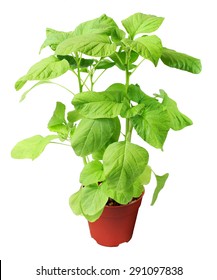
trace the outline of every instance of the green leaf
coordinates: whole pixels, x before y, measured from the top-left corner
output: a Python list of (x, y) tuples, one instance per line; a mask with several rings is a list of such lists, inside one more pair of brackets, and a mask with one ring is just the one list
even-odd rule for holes
[(130, 101), (131, 100), (140, 104), (145, 104), (147, 106), (152, 105), (154, 103), (158, 103), (156, 99), (152, 97), (151, 97), (146, 94), (140, 89), (139, 85), (131, 85), (128, 87), (127, 96), (128, 97)]
[(81, 203), (82, 193), (82, 187), (81, 189), (72, 195), (70, 196), (69, 203), (71, 209), (75, 215), (82, 215)]
[(170, 120), (168, 114), (160, 103), (153, 102), (153, 104), (149, 106), (148, 105), (142, 114), (143, 115), (138, 115), (132, 118), (131, 119), (132, 122), (135, 129), (140, 137), (155, 148), (160, 148), (162, 149), (168, 133), (170, 126)]
[(102, 208), (99, 212), (94, 215), (89, 215), (82, 213), (85, 218), (90, 222), (94, 222), (99, 219), (103, 212), (104, 208)]
[(125, 118), (130, 118), (135, 116), (138, 115), (142, 114), (143, 110), (144, 112), (145, 104), (139, 104), (133, 107), (127, 108), (125, 108), (127, 109), (123, 111), (122, 109), (121, 116)]
[(104, 153), (106, 149), (108, 146), (109, 145), (114, 142), (118, 142), (119, 136), (120, 136), (121, 126), (120, 121), (118, 117), (112, 119), (113, 123), (113, 128), (111, 138), (105, 146), (98, 151), (92, 154), (93, 159), (98, 160), (102, 160), (103, 158)]
[(63, 41), (70, 37), (74, 33), (70, 32), (65, 32), (59, 31), (49, 28), (47, 28), (46, 31), (46, 38), (40, 49), (40, 53), (41, 51), (41, 50), (48, 46), (50, 46), (51, 49), (55, 51), (57, 46)]
[[(109, 57), (115, 62), (115, 63), (118, 68), (124, 71), (126, 70), (126, 63), (125, 65), (126, 57), (126, 52), (124, 51), (118, 51), (120, 52), (116, 52)], [(139, 56), (140, 55), (133, 51), (130, 52), (129, 65), (129, 70), (130, 70), (136, 67), (135, 66), (133, 63), (137, 60)]]
[(113, 43), (111, 43), (110, 39), (107, 35), (95, 34), (89, 34), (85, 35), (82, 35), (70, 38), (64, 41), (59, 45), (58, 46), (56, 50), (56, 54), (61, 55), (67, 55), (72, 53), (73, 52), (80, 52), (87, 55), (97, 57), (102, 57), (109, 56), (113, 53), (114, 53), (116, 49), (116, 45)]
[(104, 170), (108, 187), (106, 192), (108, 196), (112, 198), (116, 201), (121, 204), (126, 204), (132, 199), (133, 193), (133, 189), (132, 185), (135, 180), (143, 171), (148, 162), (148, 152), (143, 148), (137, 145), (133, 144), (129, 142), (116, 142), (110, 145), (109, 145), (104, 154), (103, 159)]
[(107, 202), (108, 198), (108, 197), (103, 191), (101, 188), (101, 187), (96, 184), (92, 184), (88, 186), (87, 186), (82, 189), (82, 193), (81, 206), (83, 214), (90, 216), (95, 215), (101, 211), (105, 206)]
[(122, 105), (122, 100), (123, 96), (122, 92), (114, 91), (108, 91), (108, 90), (104, 92), (88, 92), (76, 94), (73, 99), (72, 103), (77, 111), (78, 110), (81, 115), (87, 118), (113, 118), (119, 115), (121, 111)]
[(156, 201), (158, 197), (160, 191), (162, 190), (169, 175), (167, 172), (166, 174), (165, 174), (161, 176), (159, 176), (155, 174), (155, 175), (157, 182), (157, 186), (154, 192), (152, 199), (151, 205), (155, 205), (154, 204)]
[(57, 102), (56, 105), (56, 107), (52, 117), (51, 118), (48, 124), (48, 129), (53, 132), (57, 132), (60, 136), (62, 139), (66, 139), (68, 136), (68, 129), (65, 118), (65, 105), (60, 102)]
[(133, 197), (136, 198), (140, 197), (141, 195), (144, 191), (144, 186), (142, 185), (133, 185)]
[(68, 112), (67, 117), (68, 122), (73, 123), (81, 119), (82, 117), (78, 111), (77, 110), (73, 110), (73, 111)]
[(33, 65), (29, 70), (26, 75), (22, 77), (16, 82), (15, 86), (16, 90), (20, 90), (27, 80), (46, 80), (55, 78), (60, 76), (70, 69), (69, 62), (64, 59), (65, 60), (60, 60), (54, 56), (50, 56), (50, 57), (43, 59), (39, 62)]
[(150, 60), (156, 66), (157, 66), (159, 58), (161, 57), (162, 53), (162, 44), (160, 38), (154, 35), (152, 36), (146, 36), (138, 38), (137, 39), (133, 41), (129, 39), (125, 39), (121, 42), (123, 42), (125, 46), (129, 47), (134, 51), (146, 59)]
[(103, 181), (105, 179), (102, 162), (96, 160), (91, 162), (90, 162), (85, 165), (80, 175), (80, 183), (81, 183), (85, 186)]
[(100, 61), (95, 68), (96, 69), (107, 69), (112, 67), (116, 64), (115, 63), (107, 59), (104, 59)]
[[(20, 99), (20, 102), (22, 102), (26, 97), (29, 92), (36, 87), (42, 84), (49, 83), (51, 82), (48, 81), (40, 81), (38, 82), (29, 89), (23, 93)], [(17, 91), (19, 88), (18, 86), (18, 88)]]
[(93, 153), (101, 150), (110, 140), (112, 136), (114, 124), (112, 119), (98, 119), (94, 120), (88, 119), (82, 119), (79, 124), (72, 136), (71, 140), (71, 144), (75, 152), (78, 156), (86, 156)]
[(118, 42), (119, 44), (121, 40), (124, 39), (126, 34), (125, 33), (125, 32), (117, 27), (116, 29), (115, 27), (111, 34), (112, 41), (118, 44)]
[(114, 20), (106, 15), (104, 14), (98, 18), (84, 22), (77, 26), (73, 33), (74, 36), (85, 35), (94, 33), (111, 35), (113, 31), (117, 29), (118, 27)]
[(39, 136), (41, 135), (38, 135), (31, 137), (21, 141), (17, 143), (11, 152), (11, 156), (16, 159), (31, 159), (33, 160), (37, 158), (44, 150), (47, 145), (53, 140), (58, 138), (58, 136), (54, 135), (50, 135), (45, 137)]
[(143, 33), (150, 33), (156, 31), (161, 25), (164, 19), (165, 18), (159, 17), (157, 17), (153, 15), (148, 15), (140, 13), (136, 13), (126, 19), (122, 21), (122, 23), (128, 33), (131, 37), (132, 38), (134, 38), (135, 35)]
[(181, 53), (177, 52), (174, 50), (163, 48), (161, 59), (164, 64), (170, 67), (175, 68), (186, 71), (196, 74), (200, 73), (202, 69), (201, 61), (198, 59), (193, 57), (186, 54)]
[(164, 105), (169, 116), (170, 120), (170, 126), (173, 130), (177, 131), (182, 129), (185, 128), (185, 127), (193, 124), (191, 120), (185, 115), (180, 112), (177, 106), (177, 104), (173, 99), (169, 98), (166, 92), (162, 90), (160, 90), (160, 95), (163, 99), (162, 105)]

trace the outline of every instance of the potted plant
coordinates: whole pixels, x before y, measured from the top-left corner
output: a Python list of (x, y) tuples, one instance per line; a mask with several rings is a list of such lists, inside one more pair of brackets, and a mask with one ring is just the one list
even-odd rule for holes
[[(27, 73), (18, 80), (15, 85), (16, 90), (20, 90), (28, 81), (38, 81), (22, 95), (21, 100), (24, 100), (28, 92), (37, 86), (47, 83), (55, 84), (64, 88), (74, 95), (72, 101), (72, 109), (66, 114), (66, 106), (58, 101), (54, 112), (48, 123), (48, 128), (52, 133), (45, 137), (37, 135), (24, 140), (16, 144), (11, 153), (13, 158), (20, 159), (29, 158), (33, 160), (38, 157), (49, 143), (55, 142), (59, 143), (68, 142), (77, 156), (83, 159), (84, 165), (80, 175), (80, 188), (71, 196), (69, 201), (72, 211), (77, 215), (83, 215), (89, 222), (91, 235), (99, 244), (107, 246), (116, 246), (123, 242), (129, 241), (132, 235), (137, 213), (144, 193), (144, 185), (149, 184), (152, 172), (156, 179), (156, 187), (153, 194), (151, 205), (154, 204), (168, 177), (168, 174), (157, 176), (148, 164), (149, 154), (145, 148), (132, 142), (132, 133), (133, 129), (146, 143), (157, 149), (162, 149), (169, 130), (180, 130), (192, 124), (189, 118), (180, 112), (175, 101), (162, 89), (156, 94), (150, 96), (143, 92), (139, 85), (130, 84), (130, 77), (136, 73), (143, 61), (148, 60), (156, 67), (160, 61), (167, 66), (197, 74), (202, 70), (200, 60), (191, 56), (166, 48), (159, 37), (150, 33), (155, 32), (161, 25), (164, 19), (156, 16), (137, 13), (121, 21), (125, 30), (120, 29), (113, 19), (105, 15), (95, 19), (82, 23), (70, 32), (57, 31), (49, 28), (46, 31), (46, 39), (40, 49), (49, 47), (53, 53), (32, 66)], [(115, 67), (125, 74), (125, 85), (114, 79), (114, 83), (107, 88), (103, 88), (100, 92), (95, 92), (95, 85), (104, 73)], [(77, 77), (79, 91), (76, 95), (76, 88), (72, 91), (52, 80), (69, 71)]]

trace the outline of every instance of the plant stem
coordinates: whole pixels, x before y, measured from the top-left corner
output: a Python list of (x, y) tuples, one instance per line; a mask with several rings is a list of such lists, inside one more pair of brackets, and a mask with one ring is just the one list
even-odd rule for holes
[(48, 83), (56, 85), (66, 90), (72, 94), (75, 95), (75, 93), (74, 93), (70, 90), (64, 86), (55, 82), (49, 81), (49, 80), (44, 83)]
[(70, 145), (58, 142), (51, 141), (50, 143), (62, 145), (70, 147), (72, 146)]
[(83, 157), (83, 162), (85, 166), (87, 163), (86, 157)]
[(142, 63), (145, 59), (146, 58), (142, 59), (139, 63), (134, 69), (131, 73), (131, 76), (133, 74)]
[(94, 85), (98, 80), (104, 73), (107, 69), (104, 69), (96, 79), (93, 83)]
[[(126, 62), (125, 60), (126, 67), (126, 72), (125, 70), (126, 77), (125, 75), (126, 81), (126, 90), (127, 92), (130, 82), (130, 77), (131, 73), (129, 71), (129, 61), (130, 51), (128, 52), (126, 52)], [(131, 142), (132, 131), (133, 127), (131, 122), (129, 118), (126, 118), (126, 127), (125, 140), (129, 142)]]

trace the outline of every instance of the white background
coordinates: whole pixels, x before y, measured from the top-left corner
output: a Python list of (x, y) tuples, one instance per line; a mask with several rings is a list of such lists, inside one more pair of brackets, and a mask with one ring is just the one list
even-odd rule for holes
[[(167, 0), (144, 1), (130, 0), (55, 1), (29, 1), (25, 0), (15, 1), (8, 0), (2, 3), (0, 9), (0, 52), (1, 56), (0, 63), (1, 78), (0, 87), (0, 120), (1, 124), (0, 153), (1, 168), (0, 173), (0, 257), (2, 261), (3, 280), (20, 279), (48, 279), (35, 275), (35, 270), (42, 265), (48, 268), (55, 266), (66, 268), (80, 267), (87, 268), (92, 265), (98, 268), (116, 268), (127, 269), (131, 266), (184, 266), (184, 275), (173, 277), (173, 279), (217, 279), (216, 262), (216, 198), (217, 194), (216, 173), (216, 111), (216, 27), (214, 1), (185, 0), (181, 1)], [(66, 102), (69, 110), (71, 97), (67, 92), (54, 86), (43, 85), (31, 92), (23, 103), (19, 103), (20, 93), (14, 90), (14, 82), (27, 71), (31, 65), (50, 54), (48, 48), (39, 56), (38, 51), (45, 37), (45, 28), (49, 27), (59, 30), (70, 31), (80, 23), (99, 16), (104, 13), (112, 17), (120, 24), (121, 20), (136, 12), (141, 12), (165, 17), (165, 21), (157, 33), (161, 38), (164, 45), (200, 58), (203, 65), (203, 71), (199, 76), (169, 68), (160, 63), (157, 69), (148, 61), (132, 79), (134, 83), (138, 82), (144, 91), (151, 94), (162, 88), (179, 104), (180, 110), (193, 119), (194, 125), (176, 133), (170, 132), (163, 152), (149, 148), (152, 168), (159, 174), (170, 173), (170, 177), (155, 206), (150, 206), (151, 196), (155, 185), (154, 178), (148, 187), (139, 214), (133, 238), (130, 242), (115, 248), (108, 248), (97, 245), (94, 240), (90, 238), (86, 221), (81, 217), (74, 216), (68, 205), (68, 197), (79, 188), (79, 173), (83, 165), (69, 147), (50, 145), (41, 157), (34, 161), (27, 160), (19, 161), (10, 158), (10, 149), (20, 140), (36, 134), (47, 135), (46, 125), (54, 109), (56, 101)], [(114, 68), (103, 77), (97, 89), (104, 89), (111, 82), (124, 82), (124, 73), (118, 73)], [(69, 73), (62, 81), (68, 86), (75, 87), (75, 81)], [(151, 277), (145, 279), (172, 279), (166, 276)], [(126, 279), (134, 277), (122, 274), (118, 279)], [(142, 143), (135, 135), (136, 143)], [(63, 276), (59, 279), (71, 279)], [(104, 276), (93, 279), (108, 278)]]

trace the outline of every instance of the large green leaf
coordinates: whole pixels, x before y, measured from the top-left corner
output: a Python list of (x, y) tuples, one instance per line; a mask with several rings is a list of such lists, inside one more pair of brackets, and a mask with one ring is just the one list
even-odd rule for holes
[(43, 59), (39, 62), (33, 65), (29, 70), (26, 75), (22, 77), (16, 82), (15, 86), (16, 90), (20, 90), (27, 80), (47, 80), (55, 78), (60, 76), (70, 69), (70, 67), (68, 61), (64, 59), (63, 60), (59, 60), (58, 58), (54, 56), (50, 56), (50, 57)]
[(122, 21), (122, 23), (128, 33), (131, 37), (132, 38), (134, 38), (135, 35), (143, 33), (150, 33), (156, 31), (161, 25), (164, 19), (165, 18), (159, 17), (157, 17), (153, 15), (149, 15), (140, 13), (137, 13), (132, 15), (126, 19)]
[(95, 160), (86, 164), (83, 169), (80, 175), (80, 183), (81, 183), (85, 186), (103, 181), (105, 179), (103, 167), (102, 163), (99, 161)]
[(147, 107), (141, 115), (138, 115), (132, 118), (131, 119), (132, 122), (135, 129), (140, 137), (155, 148), (160, 148), (162, 149), (168, 133), (170, 126), (170, 119), (167, 112), (164, 108), (160, 103), (153, 102), (153, 104)]
[(164, 105), (166, 109), (170, 119), (170, 127), (174, 130), (176, 131), (185, 128), (185, 127), (193, 124), (191, 120), (185, 115), (180, 112), (177, 106), (177, 104), (173, 99), (169, 98), (169, 97), (165, 91), (161, 90), (160, 91), (160, 95), (163, 99), (162, 105)]
[(73, 52), (80, 52), (87, 55), (97, 57), (102, 57), (109, 56), (113, 53), (114, 53), (116, 49), (116, 45), (113, 43), (111, 43), (110, 39), (107, 35), (97, 34), (89, 34), (85, 35), (82, 35), (70, 38), (64, 41), (60, 44), (58, 46), (56, 50), (56, 54), (61, 55), (67, 55), (72, 53)]
[(98, 151), (92, 154), (93, 159), (98, 160), (102, 160), (103, 158), (104, 153), (108, 145), (109, 145), (114, 142), (118, 142), (120, 134), (121, 128), (121, 126), (120, 121), (118, 117), (112, 119), (113, 123), (113, 129), (112, 134), (110, 139), (103, 148), (102, 148)]
[(70, 207), (75, 215), (82, 215), (81, 203), (82, 193), (82, 188), (80, 188), (79, 191), (78, 191), (72, 195), (71, 195), (69, 199), (69, 203)]
[(106, 91), (104, 92), (88, 92), (76, 94), (72, 101), (73, 106), (74, 105), (75, 109), (79, 111), (80, 114), (87, 118), (113, 118), (119, 115), (121, 111), (122, 105), (122, 103), (123, 93), (118, 91)]
[(114, 124), (113, 119), (98, 119), (94, 120), (90, 119), (82, 119), (79, 124), (72, 136), (71, 139), (71, 144), (75, 152), (78, 156), (86, 156), (93, 153), (101, 150), (110, 140), (113, 134), (113, 132)]
[(118, 27), (114, 20), (106, 15), (104, 14), (98, 18), (84, 22), (77, 26), (73, 33), (74, 36), (84, 35), (92, 33), (104, 34), (111, 35), (112, 32)]
[(160, 38), (154, 35), (152, 36), (146, 36), (138, 38), (135, 40), (126, 39), (122, 40), (123, 44), (130, 48), (141, 56), (151, 61), (156, 66), (157, 66), (159, 58), (161, 57), (162, 53), (162, 44)]
[(161, 59), (164, 64), (170, 67), (175, 68), (186, 71), (196, 74), (200, 73), (202, 69), (201, 61), (198, 59), (183, 53), (176, 52), (175, 50), (167, 49), (168, 48), (163, 48)]
[(72, 36), (73, 32), (65, 32), (59, 31), (49, 28), (47, 28), (46, 31), (46, 38), (40, 49), (40, 51), (44, 48), (48, 46), (53, 50), (56, 50), (56, 48), (61, 42), (65, 40), (71, 36)]
[(50, 135), (45, 137), (39, 136), (41, 135), (37, 135), (23, 140), (17, 143), (11, 152), (11, 156), (16, 159), (31, 159), (33, 160), (37, 158), (44, 150), (47, 145), (53, 140), (59, 137), (55, 135)]
[(154, 204), (156, 201), (158, 197), (160, 191), (162, 190), (169, 175), (167, 172), (166, 174), (165, 174), (161, 176), (159, 176), (155, 174), (156, 179), (157, 181), (157, 185), (153, 195), (151, 205), (155, 205)]
[(86, 215), (91, 216), (95, 215), (101, 211), (105, 206), (107, 202), (108, 198), (108, 196), (104, 193), (102, 188), (96, 184), (91, 184), (91, 185), (84, 187), (82, 190), (81, 206), (83, 214)]
[(148, 152), (143, 148), (137, 145), (133, 144), (129, 142), (116, 142), (110, 145), (109, 145), (104, 154), (103, 159), (104, 170), (106, 177), (106, 181), (108, 186), (106, 192), (108, 196), (112, 198), (116, 201), (121, 204), (126, 204), (132, 199), (133, 193), (133, 188), (132, 186), (135, 180), (144, 170), (148, 162)]

